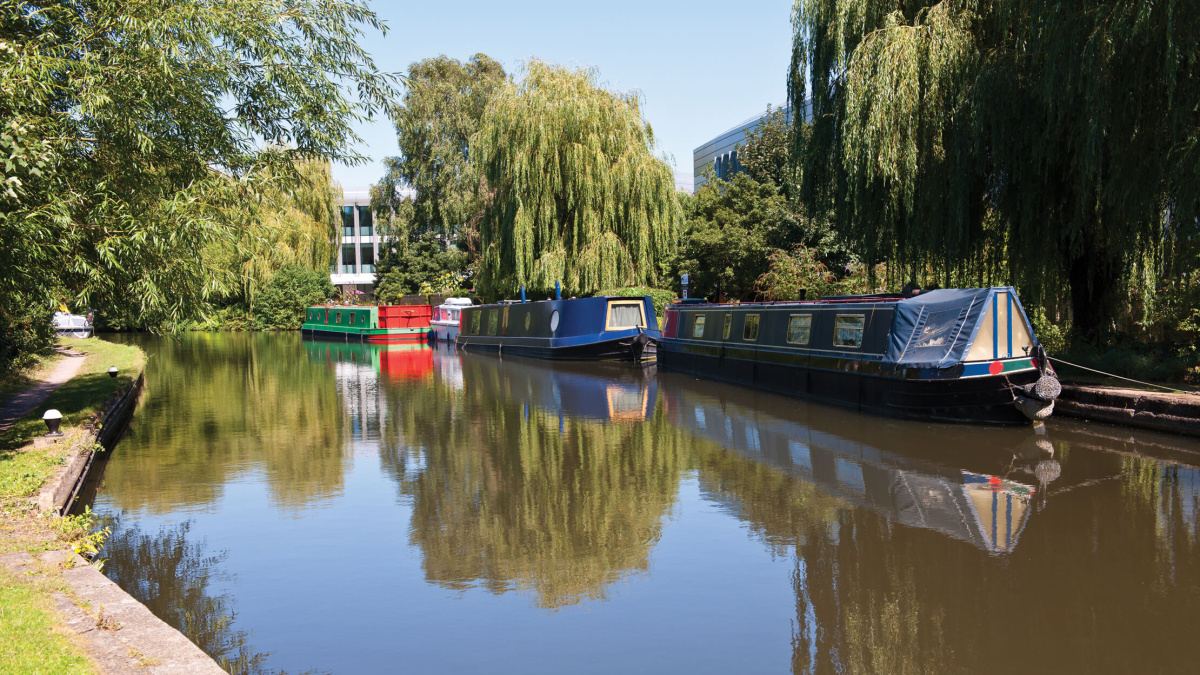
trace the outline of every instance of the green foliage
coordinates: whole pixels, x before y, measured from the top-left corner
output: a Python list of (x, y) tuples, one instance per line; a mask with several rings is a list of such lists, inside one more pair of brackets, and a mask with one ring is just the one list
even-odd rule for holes
[[(0, 297), (20, 296), (29, 307), (53, 306), (58, 301), (136, 317), (145, 325), (175, 326), (204, 312), (212, 300), (240, 286), (242, 269), (209, 264), (208, 250), (242, 244), (247, 228), (262, 221), (255, 206), (294, 183), (298, 164), (312, 158), (356, 161), (354, 125), (385, 107), (395, 90), (395, 77), (379, 72), (358, 44), (362, 27), (383, 29), (375, 15), (359, 0), (298, 0), (284, 4), (262, 0), (228, 0), (217, 4), (163, 0), (99, 0), (95, 2), (7, 2), (0, 6), (0, 108), (3, 112), (0, 153), (5, 159), (0, 197)], [(36, 314), (5, 315), (10, 326)]]
[(868, 261), (894, 260), (893, 275), (936, 268), (946, 278), (956, 270), (971, 278), (989, 277), (1003, 267), (1031, 304), (1067, 286), (1075, 328), (1095, 340), (1110, 329), (1138, 275), (1164, 278), (1195, 265), (1200, 205), (1200, 3), (1134, 3), (1123, 0), (1059, 3), (1036, 0), (950, 0), (900, 3), (886, 0), (797, 0), (788, 98), (796, 110), (811, 96), (813, 127), (807, 139), (793, 136), (793, 151), (800, 163), (802, 194), (810, 209), (834, 209), (838, 224)]
[(485, 297), (511, 297), (521, 285), (533, 292), (549, 292), (560, 279), (567, 294), (585, 295), (610, 286), (656, 283), (659, 265), (672, 257), (681, 216), (676, 199), (672, 169), (663, 159), (654, 156), (653, 132), (643, 119), (637, 94), (611, 92), (599, 86), (596, 71), (573, 70), (534, 60), (527, 65), (523, 81), (498, 89), (487, 107), (480, 130), (471, 140), (471, 159), (486, 182), (488, 199), (479, 231), (479, 289)]
[(620, 296), (635, 297), (650, 296), (653, 303), (654, 311), (658, 317), (662, 317), (667, 305), (677, 298), (677, 294), (671, 290), (646, 287), (625, 287), (627, 288), (606, 289), (597, 291), (595, 295), (600, 296)]
[[(469, 140), (478, 131), (488, 101), (508, 80), (501, 64), (483, 54), (477, 54), (465, 63), (444, 55), (410, 64), (404, 98), (394, 113), (400, 156), (385, 159), (386, 173), (373, 192), (372, 208), (381, 216), (381, 226), (395, 237), (408, 240), (427, 232), (437, 232), (453, 241), (460, 240), (460, 229), (475, 219), (482, 208), (477, 167), (469, 161)], [(399, 187), (415, 188), (416, 196), (410, 199), (400, 199)]]
[(792, 126), (784, 108), (774, 109), (768, 105), (766, 116), (756, 127), (747, 131), (745, 143), (738, 145), (738, 161), (753, 180), (774, 185), (781, 194), (790, 197), (796, 192), (795, 188), (796, 176), (794, 163), (791, 158)]
[[(381, 303), (395, 302), (400, 296), (421, 292), (423, 285), (428, 284), (431, 288), (435, 283), (442, 287), (429, 292), (458, 288), (463, 280), (462, 272), (466, 264), (466, 255), (457, 249), (444, 246), (436, 233), (426, 232), (418, 237), (414, 243), (395, 252), (389, 251), (382, 257), (377, 271), (375, 291), (375, 299)], [(452, 286), (447, 274), (453, 275), (454, 279)]]
[(326, 272), (307, 269), (295, 264), (287, 264), (279, 270), (264, 289), (255, 296), (253, 307), (253, 325), (256, 330), (298, 330), (304, 321), (304, 311), (306, 307), (323, 303), (331, 299), (336, 292)]
[(37, 357), (49, 354), (54, 334), (52, 324), (53, 306), (34, 298), (19, 290), (15, 290), (11, 293), (0, 294), (0, 379), (10, 376), (31, 365)]
[(806, 298), (815, 298), (833, 293), (838, 280), (818, 258), (816, 250), (797, 245), (791, 252), (780, 249), (774, 251), (768, 257), (768, 269), (756, 280), (756, 288), (763, 297), (773, 301), (799, 299), (804, 293)]

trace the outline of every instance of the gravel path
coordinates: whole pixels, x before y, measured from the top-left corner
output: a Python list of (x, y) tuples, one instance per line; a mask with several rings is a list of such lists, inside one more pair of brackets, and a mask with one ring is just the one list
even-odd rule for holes
[(40, 383), (14, 395), (0, 407), (0, 433), (7, 431), (15, 422), (34, 410), (47, 399), (51, 393), (74, 376), (82, 365), (85, 358), (83, 354), (62, 350), (66, 356), (55, 368), (47, 378)]

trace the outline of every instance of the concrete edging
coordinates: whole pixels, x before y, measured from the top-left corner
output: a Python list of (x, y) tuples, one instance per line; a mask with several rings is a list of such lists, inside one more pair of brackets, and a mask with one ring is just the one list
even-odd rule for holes
[(1133, 390), (1073, 385), (1063, 385), (1062, 395), (1055, 402), (1055, 415), (1191, 436), (1200, 438), (1200, 397), (1163, 394)]

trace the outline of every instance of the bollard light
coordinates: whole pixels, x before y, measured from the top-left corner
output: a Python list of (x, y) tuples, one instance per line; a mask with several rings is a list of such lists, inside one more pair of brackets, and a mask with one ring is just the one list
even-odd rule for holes
[(44, 436), (53, 437), (62, 436), (63, 434), (59, 429), (61, 423), (62, 417), (61, 413), (55, 409), (48, 409), (44, 414), (42, 418), (48, 429), (48, 433)]
[(115, 367), (111, 367), (107, 370), (108, 374), (111, 378), (115, 378), (116, 377), (118, 373), (118, 369)]

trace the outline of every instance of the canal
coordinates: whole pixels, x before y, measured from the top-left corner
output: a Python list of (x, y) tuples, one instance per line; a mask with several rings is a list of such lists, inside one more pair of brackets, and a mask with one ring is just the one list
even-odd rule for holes
[(1143, 432), (1053, 419), (1044, 429), (970, 427), (894, 421), (673, 374), (601, 364), (560, 364), (430, 349), (311, 342), (285, 334), (191, 334), (176, 340), (131, 336), (150, 354), (141, 405), (91, 491), (91, 507), (114, 531), (104, 550), (104, 573), (236, 673), (560, 672), (1194, 672), (1200, 650), (1200, 442)]

